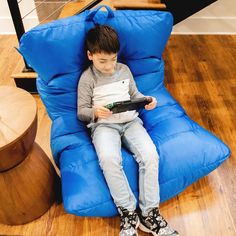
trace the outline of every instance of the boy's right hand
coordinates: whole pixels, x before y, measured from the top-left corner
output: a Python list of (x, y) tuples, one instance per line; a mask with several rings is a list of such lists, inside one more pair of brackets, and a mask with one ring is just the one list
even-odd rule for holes
[(102, 106), (97, 107), (95, 108), (95, 112), (94, 115), (95, 113), (95, 118), (100, 118), (105, 119), (111, 116), (112, 115), (112, 111), (111, 111), (108, 109)]

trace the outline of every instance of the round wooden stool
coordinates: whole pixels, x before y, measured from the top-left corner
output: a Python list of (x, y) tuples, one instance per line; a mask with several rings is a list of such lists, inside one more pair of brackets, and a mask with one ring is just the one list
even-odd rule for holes
[(57, 190), (59, 178), (52, 164), (47, 156), (40, 146), (34, 142), (37, 129), (37, 107), (34, 98), (25, 90), (14, 87), (4, 86), (0, 86), (0, 193), (0, 223), (12, 225), (23, 224), (31, 221), (39, 217), (47, 211), (56, 199)]

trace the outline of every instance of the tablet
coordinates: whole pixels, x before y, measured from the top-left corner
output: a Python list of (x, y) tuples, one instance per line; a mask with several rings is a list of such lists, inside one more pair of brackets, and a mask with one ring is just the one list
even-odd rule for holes
[(114, 113), (118, 113), (133, 110), (137, 110), (144, 107), (152, 101), (152, 98), (150, 97), (145, 97), (141, 98), (124, 101), (121, 101), (112, 103), (105, 106), (106, 108), (110, 110)]

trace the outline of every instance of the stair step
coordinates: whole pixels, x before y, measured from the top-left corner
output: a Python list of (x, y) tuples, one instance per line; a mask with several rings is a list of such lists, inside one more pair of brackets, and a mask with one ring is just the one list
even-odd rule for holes
[(15, 73), (10, 76), (15, 79), (16, 78), (23, 78), (28, 79), (37, 78), (37, 73), (33, 72), (23, 72), (19, 73)]
[(166, 7), (166, 5), (157, 1), (143, 1), (145, 0), (137, 1), (127, 1), (122, 0), (120, 1), (114, 1), (113, 3), (113, 7), (116, 9), (165, 9)]
[(82, 0), (84, 1), (74, 2), (70, 2), (65, 5), (62, 9), (60, 14), (58, 18), (62, 18), (67, 17), (74, 15), (79, 11), (83, 9), (85, 7), (90, 3), (91, 3), (91, 0)]
[(24, 89), (29, 92), (32, 93), (37, 93), (37, 89), (36, 84), (37, 73), (33, 72), (22, 72), (20, 73), (15, 73), (11, 75), (15, 82), (17, 87)]

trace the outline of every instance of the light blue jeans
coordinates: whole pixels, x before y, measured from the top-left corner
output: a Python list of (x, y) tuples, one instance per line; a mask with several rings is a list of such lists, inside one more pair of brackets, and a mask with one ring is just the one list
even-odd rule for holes
[(136, 119), (130, 122), (119, 124), (95, 124), (92, 128), (91, 132), (94, 145), (98, 156), (99, 162), (109, 188), (110, 192), (117, 207), (121, 206), (131, 211), (136, 210), (136, 200), (129, 185), (122, 166), (121, 145), (124, 144), (124, 146), (134, 154), (134, 157), (139, 166), (139, 206), (144, 216), (153, 208), (159, 206), (159, 192), (158, 171), (159, 157), (155, 146), (143, 125), (141, 119), (137, 117)]

